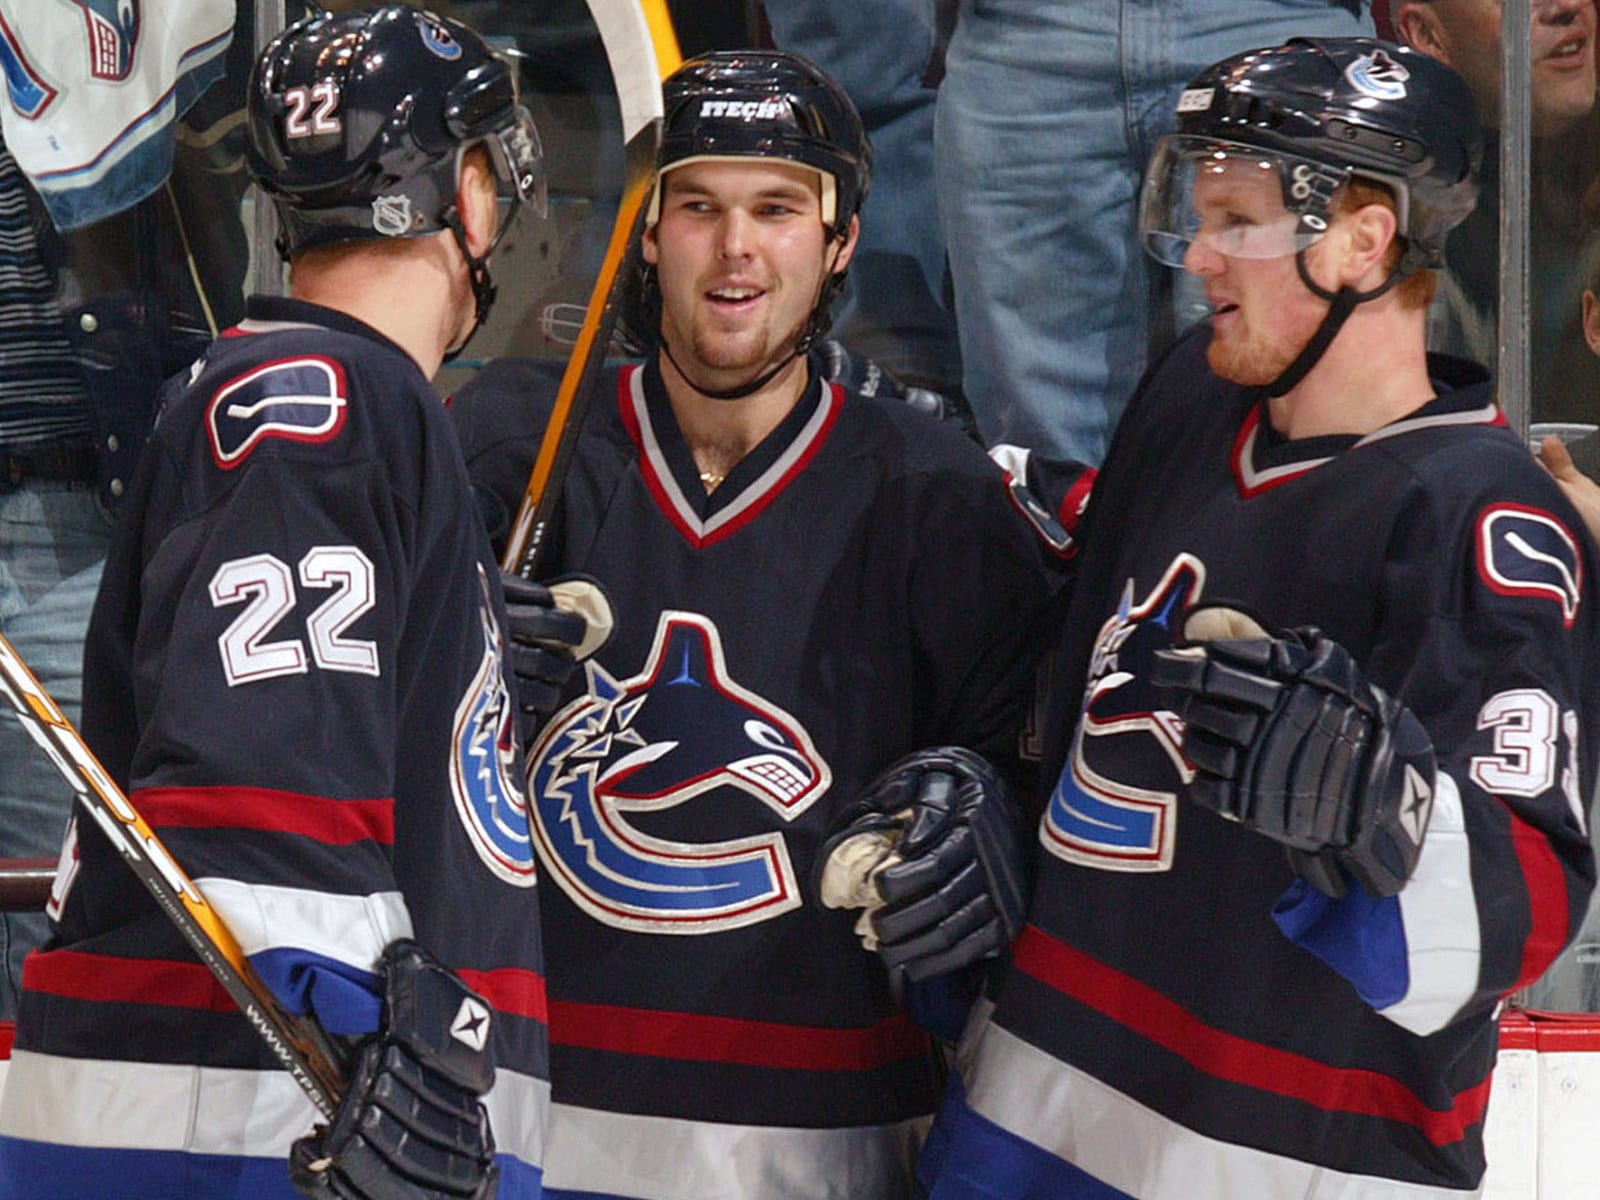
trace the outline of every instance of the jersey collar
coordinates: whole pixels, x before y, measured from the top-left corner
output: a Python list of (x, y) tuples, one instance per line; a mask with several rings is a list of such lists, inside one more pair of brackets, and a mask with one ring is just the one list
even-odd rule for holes
[(824, 382), (812, 365), (804, 393), (784, 420), (728, 474), (723, 483), (709, 496), (704, 492), (692, 454), (673, 415), (657, 359), (653, 358), (644, 365), (624, 367), (619, 380), (619, 402), (624, 426), (639, 450), (642, 476), (663, 513), (689, 543), (699, 549), (729, 536), (764, 511), (819, 452), (837, 420), (845, 395), (837, 385)]
[(1487, 371), (1476, 363), (1439, 355), (1429, 355), (1429, 373), (1437, 394), (1422, 408), (1365, 436), (1334, 435), (1288, 441), (1276, 433), (1265, 419), (1267, 400), (1263, 397), (1250, 407), (1232, 447), (1232, 469), (1240, 496), (1248, 499), (1307, 474), (1348, 450), (1372, 444), (1421, 429), (1455, 425), (1507, 425), (1507, 421), (1493, 399)]

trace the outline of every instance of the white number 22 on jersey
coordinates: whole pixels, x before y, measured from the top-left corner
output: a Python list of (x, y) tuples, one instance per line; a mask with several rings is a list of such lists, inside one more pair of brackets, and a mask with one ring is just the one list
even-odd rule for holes
[[(243, 603), (246, 608), (217, 639), (229, 687), (308, 671), (306, 645), (297, 637), (268, 642), (268, 635), (297, 605), (295, 574), (285, 562), (268, 553), (227, 561), (216, 570), (208, 589), (213, 604), (217, 609)], [(380, 675), (377, 642), (343, 636), (347, 628), (375, 605), (374, 568), (369, 558), (354, 546), (321, 546), (311, 548), (299, 563), (298, 576), (301, 588), (329, 589), (333, 592), (304, 619), (313, 661), (322, 669)]]

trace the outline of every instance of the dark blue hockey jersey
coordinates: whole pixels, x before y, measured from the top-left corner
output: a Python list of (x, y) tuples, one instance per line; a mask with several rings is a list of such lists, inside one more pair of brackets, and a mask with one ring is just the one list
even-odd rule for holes
[[(1571, 508), (1501, 417), (1482, 369), (1454, 360), (1430, 360), (1438, 396), (1406, 418), (1365, 436), (1282, 441), (1263, 418), (1261, 393), (1222, 382), (1206, 368), (1203, 328), (1152, 369), (1121, 426), (1084, 520), (1084, 544), (1046, 725), (1048, 798), (1036, 899), (988, 1023), (970, 1027), (959, 1089), (935, 1128), (923, 1166), (936, 1200), (976, 1198), (1419, 1200), (1471, 1192), (1484, 1172), (1481, 1134), (1497, 1046), (1496, 1005), (1548, 965), (1581, 923), (1595, 878), (1585, 810), (1594, 789), (1600, 699), (1594, 550)], [(1281, 845), (1186, 801), (1181, 725), (1146, 678), (1154, 651), (1171, 644), (1187, 607), (1229, 600), (1280, 626), (1315, 625), (1346, 647), (1373, 682), (1408, 705), (1431, 734), (1439, 766), (1435, 805), (1418, 871), (1399, 895), (1376, 901), (1359, 889), (1335, 903), (1295, 879)]]
[[(496, 1085), (486, 1101), (502, 1162), (501, 1200), (538, 1196), (548, 1086), (546, 1016), (533, 855), (502, 657), (504, 617), (496, 571), (449, 418), (426, 379), (400, 348), (355, 319), (301, 302), (252, 300), (249, 320), (219, 338), (167, 401), (128, 496), (86, 642), (84, 736), (232, 931), (258, 972), (293, 1012), (311, 1011), (332, 1032), (356, 1035), (378, 1027), (378, 952), (395, 937), (413, 935), (495, 1004)], [(285, 1162), (291, 1141), (309, 1131), (315, 1111), (90, 820), (75, 821), (52, 902), (55, 937), (27, 961), (16, 1046), (0, 1115), (0, 1195), (10, 1197), (292, 1197)]]
[[(605, 583), (617, 608), (617, 630), (531, 751), (529, 788), (544, 879), (554, 1094), (546, 1186), (553, 1195), (882, 1200), (911, 1194), (911, 1160), (943, 1083), (940, 1051), (892, 1000), (882, 965), (851, 932), (857, 914), (821, 908), (812, 886), (817, 850), (843, 808), (889, 763), (918, 747), (956, 742), (1015, 766), (1044, 612), (1059, 582), (1059, 562), (1018, 509), (1003, 473), (958, 432), (894, 402), (868, 400), (813, 379), (792, 413), (707, 497), (654, 365), (611, 371), (581, 435), (551, 539), (549, 572), (585, 571)], [(554, 380), (535, 363), (493, 365), (454, 402), (470, 469), (500, 529), (522, 495), (554, 391)]]

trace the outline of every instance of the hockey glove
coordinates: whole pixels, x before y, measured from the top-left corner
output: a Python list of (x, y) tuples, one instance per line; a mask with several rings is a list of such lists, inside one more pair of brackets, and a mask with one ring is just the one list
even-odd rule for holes
[(515, 685), (519, 740), (525, 747), (559, 706), (566, 685), (580, 661), (601, 648), (614, 625), (609, 601), (597, 581), (576, 575), (544, 585), (503, 570), (501, 576), (508, 617), (508, 654)]
[(290, 1179), (303, 1196), (324, 1200), (492, 1200), (498, 1182), (489, 1119), (479, 1099), (494, 1083), (490, 1006), (413, 941), (402, 939), (389, 944), (381, 958), (385, 989), (384, 1027), (362, 1045), (348, 1090), (328, 1126), (320, 1125), (293, 1145), (290, 1156)]
[(943, 974), (1000, 954), (1020, 930), (1025, 914), (1029, 882), (1020, 809), (1006, 783), (984, 758), (956, 746), (919, 751), (899, 761), (869, 785), (863, 796), (842, 815), (839, 829), (821, 849), (817, 891), (825, 907), (866, 909), (856, 928), (867, 950), (876, 950), (895, 982)]
[(1417, 865), (1431, 810), (1436, 770), (1430, 737), (1409, 709), (1366, 681), (1347, 651), (1312, 626), (1272, 634), (1240, 610), (1213, 605), (1192, 610), (1184, 625), (1184, 647), (1157, 652), (1151, 680), (1172, 697), (1174, 711), (1186, 721), (1182, 752), (1196, 772), (1186, 794), (1196, 802), (1286, 845), (1296, 872), (1330, 897), (1343, 896), (1348, 875), (1377, 897), (1394, 894), (1403, 887)]
[(981, 440), (971, 408), (959, 393), (948, 393), (906, 383), (873, 360), (858, 354), (836, 339), (825, 339), (816, 348), (821, 353), (829, 381), (838, 383), (847, 390), (869, 397), (882, 396), (899, 400), (908, 406), (940, 420), (951, 422), (974, 440)]

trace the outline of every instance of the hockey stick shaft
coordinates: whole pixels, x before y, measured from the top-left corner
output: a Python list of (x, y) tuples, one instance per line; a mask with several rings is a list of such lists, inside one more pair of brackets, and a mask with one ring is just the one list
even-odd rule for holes
[(324, 1116), (331, 1117), (343, 1090), (343, 1074), (336, 1064), (337, 1057), (316, 1023), (285, 1011), (251, 966), (230, 930), (113, 780), (8, 640), (0, 633), (0, 687), (30, 735), (38, 743), (118, 852), (277, 1057)]
[[(572, 354), (567, 363), (523, 499), (510, 530), (501, 566), (529, 578), (533, 578), (585, 414), (592, 399), (616, 322), (623, 288), (636, 264), (646, 205), (655, 183), (655, 161), (660, 135), (660, 82), (682, 61), (664, 0), (589, 0), (591, 12), (600, 26), (619, 91), (623, 92), (625, 132), (631, 120), (638, 124), (625, 143), (624, 186), (617, 216)], [(642, 87), (638, 76), (647, 70), (656, 73), (651, 88)]]

